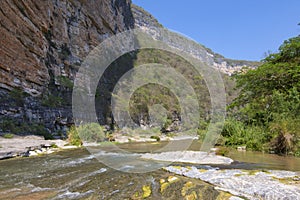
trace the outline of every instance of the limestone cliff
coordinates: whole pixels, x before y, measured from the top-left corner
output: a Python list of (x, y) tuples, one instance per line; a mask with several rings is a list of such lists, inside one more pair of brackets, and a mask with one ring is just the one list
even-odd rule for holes
[(39, 95), (49, 89), (49, 84), (58, 85), (60, 77), (66, 77), (72, 80), (79, 66), (84, 58), (91, 50), (107, 37), (111, 35), (133, 27), (133, 20), (130, 7), (130, 0), (42, 0), (38, 1), (34, 0), (1, 0), (0, 15), (1, 22), (0, 35), (0, 87), (9, 90), (16, 87), (20, 87), (27, 93), (34, 96)]
[[(71, 97), (74, 78), (81, 64), (90, 51), (101, 42), (112, 35), (138, 26), (146, 31), (163, 27), (153, 16), (141, 8), (131, 4), (131, 0), (2, 0), (0, 8), (0, 116), (0, 132), (8, 132), (24, 134), (35, 133), (44, 135), (56, 133), (59, 138), (73, 122), (71, 103)], [(112, 65), (111, 69), (106, 71), (105, 77), (100, 79), (99, 87), (102, 92), (96, 104), (98, 120), (103, 124), (114, 122), (111, 116), (110, 105), (111, 92), (117, 80), (128, 70), (133, 67), (133, 61), (143, 60), (142, 54), (132, 53), (129, 60), (125, 57)], [(229, 60), (213, 52), (207, 48), (202, 49), (213, 60), (210, 64), (228, 74), (245, 66), (256, 66), (253, 62)], [(197, 56), (197, 51), (191, 47), (188, 51)]]
[(91, 50), (106, 38), (112, 35), (134, 27), (134, 21), (131, 10), (131, 0), (2, 0), (0, 8), (0, 122), (0, 132), (24, 133), (28, 132), (37, 133), (43, 132), (43, 127), (47, 127), (47, 132), (64, 132), (72, 122), (72, 113), (70, 105), (73, 80), (78, 69), (84, 59)]

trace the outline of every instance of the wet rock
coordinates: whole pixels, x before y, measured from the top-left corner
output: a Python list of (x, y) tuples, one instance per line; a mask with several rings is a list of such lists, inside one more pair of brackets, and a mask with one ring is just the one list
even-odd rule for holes
[[(246, 197), (246, 198), (255, 200), (258, 199), (270, 199), (274, 200), (279, 199), (300, 199), (300, 188), (297, 184), (293, 179), (299, 176), (296, 172), (274, 170), (264, 171), (251, 171), (235, 169), (229, 170), (222, 170), (212, 169), (203, 171), (198, 169), (194, 167), (189, 168), (185, 167), (176, 167), (170, 166), (165, 168), (167, 171), (184, 176), (203, 180), (216, 186), (217, 189), (229, 192), (234, 195)], [(289, 180), (289, 183), (285, 182), (285, 180)]]
[(229, 164), (233, 162), (233, 160), (227, 157), (220, 156), (212, 154), (208, 154), (207, 152), (193, 151), (172, 151), (170, 152), (166, 152), (154, 154), (147, 153), (142, 155), (143, 160), (144, 159), (148, 159), (164, 161), (175, 162), (193, 163), (202, 164)]

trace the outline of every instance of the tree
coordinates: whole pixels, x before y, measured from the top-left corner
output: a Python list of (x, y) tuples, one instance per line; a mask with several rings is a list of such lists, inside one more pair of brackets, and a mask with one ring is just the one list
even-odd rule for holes
[(273, 150), (278, 153), (291, 153), (295, 155), (300, 155), (300, 76), (300, 35), (285, 41), (280, 47), (278, 53), (271, 54), (262, 61), (262, 65), (255, 69), (247, 69), (234, 75), (237, 85), (240, 90), (239, 96), (233, 102), (229, 107), (232, 111), (235, 120), (227, 120), (227, 125), (222, 133), (228, 144), (238, 144), (242, 143), (248, 146), (249, 140), (240, 139), (243, 132), (243, 138), (256, 138), (256, 142), (254, 146), (254, 150), (261, 150), (266, 147)]
[[(272, 113), (291, 112), (292, 110), (286, 108), (286, 107), (279, 111), (278, 107), (282, 107), (280, 104), (276, 105), (276, 99), (278, 95), (282, 95), (283, 101), (291, 102), (294, 97), (290, 94), (299, 95), (300, 89), (300, 36), (298, 36), (285, 41), (280, 47), (278, 53), (272, 54), (263, 60), (263, 64), (256, 69), (251, 69), (239, 73), (234, 76), (237, 83), (237, 87), (241, 89), (239, 96), (233, 102), (230, 107), (237, 107), (239, 110), (239, 117), (248, 123), (253, 123), (264, 124), (273, 119)], [(296, 100), (294, 103), (298, 103)]]

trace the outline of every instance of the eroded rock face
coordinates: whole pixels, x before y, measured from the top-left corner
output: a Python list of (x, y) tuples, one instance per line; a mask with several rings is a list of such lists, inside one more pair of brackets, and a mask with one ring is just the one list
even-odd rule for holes
[[(81, 64), (90, 51), (106, 38), (112, 35), (134, 27), (134, 22), (131, 10), (131, 0), (44, 0), (40, 1), (32, 0), (2, 0), (0, 10), (0, 59), (0, 120), (9, 119), (15, 124), (36, 123), (43, 125), (51, 132), (55, 130), (65, 131), (72, 122), (72, 111), (70, 106), (73, 80)], [(0, 128), (0, 132), (7, 128), (2, 124)]]
[[(85, 58), (91, 50), (111, 35), (136, 27), (141, 28), (146, 31), (162, 27), (155, 18), (142, 9), (131, 4), (131, 0), (8, 0), (2, 0), (0, 10), (0, 116), (0, 120), (8, 118), (18, 125), (28, 123), (37, 123), (47, 128), (49, 132), (58, 131), (65, 132), (73, 122), (71, 103), (72, 88), (75, 75)], [(100, 89), (104, 95), (99, 96), (96, 107), (98, 119), (103, 124), (113, 124), (110, 107), (110, 98), (109, 94), (113, 89), (116, 82), (127, 70), (133, 67), (133, 63), (125, 58), (104, 73), (105, 77), (99, 81)], [(238, 69), (232, 65), (244, 66), (249, 63), (231, 61), (220, 56), (207, 49), (203, 49), (204, 53), (213, 61), (212, 65), (226, 73), (230, 74), (230, 70)], [(166, 131), (174, 131), (179, 125), (179, 116), (175, 116), (170, 127), (167, 127)], [(192, 48), (187, 51), (198, 55), (199, 51)], [(137, 55), (134, 53), (130, 55), (133, 61)], [(5, 128), (0, 125), (0, 132), (5, 132)], [(112, 80), (107, 80), (108, 76)]]
[(0, 40), (0, 72), (1, 76), (0, 81), (0, 88), (8, 89), (10, 90), (15, 87), (20, 87), (31, 95), (36, 96), (48, 89), (50, 83), (59, 84), (57, 80), (60, 76), (73, 79), (78, 68), (85, 56), (96, 46), (106, 38), (113, 34), (133, 27), (133, 20), (130, 5), (130, 0), (55, 0), (45, 0), (41, 1), (29, 0), (5, 0), (1, 2), (0, 14), (1, 24), (0, 31), (1, 35)]

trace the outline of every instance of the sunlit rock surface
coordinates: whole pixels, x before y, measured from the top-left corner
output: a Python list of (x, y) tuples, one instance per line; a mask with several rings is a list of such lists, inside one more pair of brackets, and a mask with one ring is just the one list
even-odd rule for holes
[(229, 192), (232, 194), (240, 196), (245, 197), (252, 200), (265, 199), (270, 199), (274, 200), (279, 199), (291, 199), (295, 200), (300, 199), (300, 193), (299, 174), (296, 172), (286, 171), (272, 170), (264, 171), (254, 170), (256, 171), (235, 169), (227, 170), (210, 169), (208, 170), (198, 169), (195, 167), (182, 167), (170, 166), (165, 168), (167, 171), (184, 176), (203, 180), (214, 185), (218, 189)]

